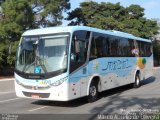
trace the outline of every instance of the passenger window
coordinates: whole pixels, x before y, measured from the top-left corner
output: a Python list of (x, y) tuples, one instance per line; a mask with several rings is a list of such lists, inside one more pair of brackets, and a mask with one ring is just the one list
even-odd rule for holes
[(103, 53), (107, 50), (104, 50), (106, 45), (103, 45), (107, 43), (105, 41), (104, 43), (105, 37), (104, 39), (103, 34), (95, 33), (93, 33), (92, 41), (91, 41), (90, 56), (90, 60), (92, 60), (98, 58), (106, 56), (105, 55), (105, 53)]
[(149, 43), (144, 42), (140, 41), (137, 41), (140, 53), (140, 56), (143, 57), (149, 57), (152, 53), (151, 44)]

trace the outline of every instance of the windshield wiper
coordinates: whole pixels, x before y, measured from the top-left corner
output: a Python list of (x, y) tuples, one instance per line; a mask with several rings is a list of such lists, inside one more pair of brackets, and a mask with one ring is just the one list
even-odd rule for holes
[[(27, 64), (24, 67), (22, 71), (23, 73), (26, 72), (30, 68), (30, 66), (32, 66), (36, 61), (35, 61), (29, 65), (28, 67), (27, 67)], [(26, 68), (27, 67), (27, 68)]]
[(37, 63), (39, 60), (39, 63), (45, 73), (47, 73), (47, 70), (45, 65), (43, 64), (42, 63), (42, 59), (38, 56), (36, 56)]
[[(43, 68), (44, 73), (47, 73), (47, 70), (45, 65), (43, 64), (42, 63), (42, 59), (38, 56), (37, 55), (34, 61), (32, 61), (34, 62), (29, 65), (28, 66), (27, 68), (27, 64), (25, 65), (22, 71), (22, 72), (26, 72), (34, 63), (34, 69), (36, 65), (37, 66), (41, 66), (42, 70)], [(39, 64), (35, 64), (38, 63), (39, 62)]]

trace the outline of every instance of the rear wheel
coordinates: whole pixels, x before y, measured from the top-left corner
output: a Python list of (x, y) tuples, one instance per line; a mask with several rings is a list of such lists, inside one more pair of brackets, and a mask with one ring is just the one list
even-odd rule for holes
[(92, 83), (90, 85), (89, 89), (88, 102), (93, 102), (97, 100), (98, 96), (98, 82), (96, 81), (92, 81)]
[(135, 79), (134, 88), (136, 88), (140, 87), (140, 74), (138, 73), (136, 73)]

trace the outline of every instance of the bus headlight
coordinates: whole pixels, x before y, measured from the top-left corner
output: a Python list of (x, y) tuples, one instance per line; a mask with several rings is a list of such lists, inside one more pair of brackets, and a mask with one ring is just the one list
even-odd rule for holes
[(58, 86), (62, 84), (62, 83), (68, 79), (68, 77), (64, 77), (66, 78), (63, 78), (51, 84), (50, 86)]

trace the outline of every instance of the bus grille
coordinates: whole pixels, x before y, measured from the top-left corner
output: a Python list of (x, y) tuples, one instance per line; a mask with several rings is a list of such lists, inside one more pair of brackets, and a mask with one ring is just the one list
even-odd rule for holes
[(49, 86), (47, 87), (34, 86), (28, 86), (20, 84), (26, 89), (33, 90), (44, 90), (49, 89)]
[(37, 93), (25, 92), (23, 90), (23, 94), (27, 97), (32, 97), (32, 95), (38, 95), (40, 99), (41, 98), (48, 98), (50, 94), (51, 93)]

